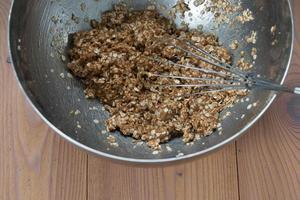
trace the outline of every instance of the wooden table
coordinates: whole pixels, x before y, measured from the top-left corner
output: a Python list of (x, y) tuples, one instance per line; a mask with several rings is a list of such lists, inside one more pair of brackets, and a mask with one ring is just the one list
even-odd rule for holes
[[(159, 200), (164, 199), (197, 199), (226, 199), (230, 200), (241, 199), (246, 200), (273, 199), (300, 199), (300, 97), (285, 94), (279, 96), (264, 116), (242, 138), (211, 155), (178, 165), (152, 168), (143, 168), (119, 165), (103, 159), (89, 155), (62, 139), (49, 128), (36, 114), (24, 98), (14, 77), (12, 67), (8, 59), (7, 38), (7, 19), (11, 0), (0, 0), (0, 63), (1, 67), (0, 80), (0, 196), (1, 200), (21, 199), (36, 200), (53, 199), (57, 200), (96, 199), (105, 199), (121, 200), (134, 199), (138, 200), (147, 199)], [(296, 29), (295, 51), (287, 83), (293, 85), (300, 84), (300, 0), (293, 0)]]

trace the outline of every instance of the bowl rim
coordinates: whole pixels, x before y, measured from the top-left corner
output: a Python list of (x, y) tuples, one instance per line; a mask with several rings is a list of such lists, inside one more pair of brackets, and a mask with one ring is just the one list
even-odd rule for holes
[[(133, 158), (118, 156), (96, 150), (81, 143), (70, 137), (60, 130), (45, 117), (37, 107), (36, 101), (32, 98), (30, 96), (24, 85), (21, 83), (19, 75), (18, 75), (11, 49), (11, 21), (12, 11), (15, 4), (15, 0), (12, 0), (9, 12), (8, 21), (7, 34), (8, 43), (9, 55), (11, 59), (13, 68), (13, 72), (15, 76), (23, 94), (33, 109), (46, 124), (59, 135), (66, 140), (77, 147), (95, 155), (110, 159), (111, 160), (124, 162), (136, 164), (153, 164), (172, 163), (185, 160), (202, 156), (220, 149), (221, 147), (234, 141), (246, 133), (246, 132), (252, 125), (256, 123), (259, 118), (263, 115), (273, 102), (277, 95), (278, 94), (273, 94), (269, 101), (266, 105), (253, 120), (244, 127), (234, 135), (213, 146), (203, 150), (194, 153), (188, 154), (178, 157), (165, 158), (157, 159), (145, 159)], [(294, 49), (294, 42), (295, 32), (293, 12), (290, 0), (286, 0), (288, 4), (291, 17), (290, 17), (292, 29), (291, 38), (291, 48), (289, 58), (286, 67), (285, 71), (280, 82), (282, 85), (288, 73), (290, 67)]]

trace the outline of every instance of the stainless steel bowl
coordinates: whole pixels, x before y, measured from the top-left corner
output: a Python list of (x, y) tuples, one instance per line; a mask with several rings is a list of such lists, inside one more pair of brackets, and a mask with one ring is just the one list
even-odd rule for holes
[[(82, 84), (78, 80), (67, 77), (66, 62), (63, 62), (61, 54), (65, 54), (68, 44), (68, 35), (79, 30), (89, 29), (88, 19), (99, 19), (102, 12), (111, 9), (112, 5), (119, 1), (113, 0), (85, 0), (84, 2), (68, 0), (33, 0), (29, 1), (15, 0), (11, 10), (9, 29), (9, 40), (11, 55), (14, 65), (15, 71), (21, 86), (32, 105), (46, 123), (64, 138), (83, 149), (101, 156), (118, 160), (140, 163), (159, 163), (180, 160), (208, 153), (234, 140), (260, 118), (275, 98), (275, 94), (271, 92), (253, 91), (249, 96), (249, 101), (240, 102), (230, 109), (231, 115), (222, 122), (223, 130), (222, 134), (215, 132), (211, 136), (203, 138), (188, 147), (179, 139), (174, 139), (169, 144), (173, 151), (167, 151), (164, 144), (161, 153), (154, 155), (146, 145), (137, 145), (133, 143), (131, 138), (122, 136), (119, 132), (111, 133), (116, 136), (119, 147), (111, 147), (106, 139), (107, 134), (100, 134), (105, 128), (103, 123), (93, 123), (94, 118), (103, 121), (107, 118), (108, 113), (102, 110), (101, 104), (97, 101), (86, 100), (83, 93)], [(256, 20), (243, 24), (237, 23), (233, 26), (223, 25), (217, 26), (211, 13), (200, 14), (201, 6), (196, 8), (191, 0), (190, 5), (193, 20), (188, 14), (183, 20), (190, 23), (191, 29), (203, 24), (203, 30), (217, 35), (222, 43), (227, 46), (236, 38), (239, 42), (239, 49), (249, 53), (253, 46), (259, 50), (254, 70), (261, 75), (278, 82), (282, 83), (287, 72), (292, 53), (293, 35), (293, 21), (289, 2), (285, 0), (242, 0), (242, 6), (253, 11)], [(128, 6), (137, 9), (142, 9), (148, 4), (148, 0), (128, 0)], [(247, 44), (244, 39), (252, 30), (257, 31), (258, 39), (256, 45)], [(167, 9), (175, 5), (176, 0), (160, 0), (158, 4), (163, 4)], [(269, 31), (273, 25), (277, 26), (276, 36), (277, 44), (273, 46), (271, 44), (274, 39)], [(247, 110), (248, 105), (254, 102), (258, 102), (257, 106)], [(69, 113), (78, 109), (81, 113), (77, 115)], [(238, 57), (237, 53), (232, 52), (234, 58)], [(180, 151), (184, 156), (176, 157)], [(181, 19), (177, 19), (176, 23), (180, 24)], [(77, 128), (79, 123), (82, 128)], [(162, 10), (162, 14), (167, 13)]]

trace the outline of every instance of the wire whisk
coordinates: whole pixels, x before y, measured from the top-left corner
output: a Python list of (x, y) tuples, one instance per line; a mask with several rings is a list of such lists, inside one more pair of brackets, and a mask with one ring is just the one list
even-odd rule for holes
[[(178, 38), (168, 38), (160, 41), (181, 51), (188, 57), (198, 59), (214, 67), (212, 68), (202, 67), (191, 63), (181, 64), (165, 58), (159, 57), (153, 57), (149, 58), (156, 62), (161, 63), (168, 66), (180, 68), (185, 69), (194, 70), (202, 73), (214, 75), (213, 78), (207, 77), (198, 77), (178, 76), (170, 74), (159, 74), (151, 73), (150, 76), (160, 78), (165, 78), (181, 80), (186, 80), (193, 81), (193, 84), (187, 83), (178, 83), (166, 85), (161, 86), (176, 87), (189, 87), (198, 88), (202, 91), (198, 93), (214, 92), (234, 90), (248, 90), (257, 89), (281, 92), (284, 92), (296, 94), (300, 94), (300, 87), (289, 87), (285, 85), (281, 85), (279, 84), (263, 78), (260, 78), (254, 73), (242, 70), (235, 66), (227, 63), (221, 60), (207, 51), (202, 48), (198, 46), (193, 42), (189, 40)], [(199, 83), (195, 83), (195, 81), (199, 81)], [(219, 77), (221, 78), (214, 78)]]

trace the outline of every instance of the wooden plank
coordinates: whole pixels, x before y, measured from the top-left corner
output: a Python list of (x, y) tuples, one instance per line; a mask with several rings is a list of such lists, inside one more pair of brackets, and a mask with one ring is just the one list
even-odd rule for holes
[(87, 155), (70, 144), (64, 141), (49, 129), (41, 120), (26, 101), (18, 86), (12, 70), (12, 66), (8, 63), (7, 34), (7, 19), (10, 2), (9, 0), (0, 0), (0, 64), (1, 68), (0, 79), (0, 89), (1, 93), (0, 98), (0, 187), (0, 199), (6, 200), (21, 199), (39, 200), (44, 199), (86, 199), (86, 173)]
[(93, 200), (122, 199), (122, 200), (137, 199), (149, 200), (184, 199), (195, 200), (204, 199), (233, 200), (238, 199), (238, 186), (237, 179), (236, 156), (235, 145), (234, 143), (219, 151), (206, 157), (198, 159), (194, 161), (187, 161), (187, 163), (173, 166), (159, 166), (151, 168), (120, 165), (109, 161), (91, 156), (88, 157), (88, 199)]
[[(286, 94), (282, 94), (277, 99), (265, 115), (248, 133), (237, 142), (238, 152), (239, 185), (240, 189), (240, 195), (242, 200), (265, 199), (279, 200), (286, 199), (300, 199), (300, 166), (299, 162), (300, 158), (300, 97)], [(286, 83), (290, 85), (300, 85), (300, 39), (299, 35), (300, 31), (300, 0), (295, 0), (293, 8), (296, 27), (296, 36), (294, 54), (291, 68)]]

